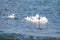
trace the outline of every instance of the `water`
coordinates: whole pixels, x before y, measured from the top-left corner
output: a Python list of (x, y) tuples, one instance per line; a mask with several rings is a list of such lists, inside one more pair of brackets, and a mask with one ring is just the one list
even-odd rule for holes
[[(43, 37), (47, 36), (48, 37), (60, 37), (60, 0), (0, 0), (0, 30), (2, 30), (4, 34), (5, 33), (11, 33), (22, 34), (29, 35), (37, 37), (39, 36)], [(24, 17), (25, 18), (27, 16), (34, 16), (37, 12), (40, 16), (44, 16), (47, 17), (48, 21), (47, 25), (46, 23), (45, 25), (46, 29), (44, 30), (40, 28), (41, 26), (37, 24), (30, 22), (25, 21)], [(13, 13), (16, 14), (15, 17), (16, 18), (18, 19), (8, 19), (7, 15), (13, 14)], [(44, 26), (41, 27), (44, 28)]]

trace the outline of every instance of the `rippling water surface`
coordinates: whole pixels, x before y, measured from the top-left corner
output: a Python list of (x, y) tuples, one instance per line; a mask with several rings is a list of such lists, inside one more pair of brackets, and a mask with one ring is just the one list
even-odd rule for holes
[[(0, 30), (2, 30), (4, 34), (5, 33), (12, 33), (23, 34), (35, 36), (40, 36), (45, 37), (43, 36), (52, 37), (60, 37), (60, 0), (0, 0)], [(37, 24), (30, 22), (25, 21), (24, 17), (25, 18), (27, 16), (34, 16), (37, 12), (40, 16), (44, 16), (47, 17), (48, 21), (49, 22), (41, 27), (44, 28), (45, 27), (47, 29), (44, 30), (40, 28), (41, 26)], [(12, 14), (14, 14), (12, 13), (16, 14), (15, 17), (17, 19), (10, 19), (6, 16)]]

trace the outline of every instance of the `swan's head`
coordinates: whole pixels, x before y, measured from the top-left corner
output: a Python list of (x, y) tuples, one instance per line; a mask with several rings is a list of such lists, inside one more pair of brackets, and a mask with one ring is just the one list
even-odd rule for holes
[(39, 18), (39, 13), (38, 15), (37, 13), (35, 17)]
[(11, 14), (14, 15), (16, 14)]

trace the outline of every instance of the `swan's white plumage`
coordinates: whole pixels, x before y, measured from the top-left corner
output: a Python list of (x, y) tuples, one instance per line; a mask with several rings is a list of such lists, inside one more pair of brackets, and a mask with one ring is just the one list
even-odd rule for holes
[(48, 19), (46, 17), (42, 17), (37, 14), (35, 16), (27, 17), (26, 16), (25, 20), (30, 21), (36, 23), (44, 24), (48, 22)]
[(39, 22), (40, 24), (44, 24), (48, 22), (48, 19), (45, 17), (40, 17)]
[(31, 22), (38, 23), (38, 19), (36, 18), (32, 19), (31, 18)]
[(31, 21), (31, 17), (28, 17), (28, 15), (25, 19), (25, 20), (30, 21)]
[(31, 16), (32, 19), (36, 19), (40, 17), (39, 16), (37, 13), (35, 16)]
[(11, 14), (13, 15), (8, 15), (8, 18), (15, 18), (15, 14)]
[(39, 18), (39, 16), (40, 15), (36, 14), (35, 18)]

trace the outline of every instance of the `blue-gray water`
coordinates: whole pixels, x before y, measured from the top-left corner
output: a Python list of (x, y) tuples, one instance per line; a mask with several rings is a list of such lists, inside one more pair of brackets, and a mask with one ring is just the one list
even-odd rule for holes
[[(4, 34), (5, 33), (11, 33), (22, 34), (35, 36), (39, 36), (44, 37), (44, 36), (51, 37), (60, 37), (60, 0), (0, 0), (0, 30), (2, 30)], [(24, 21), (26, 20), (24, 18), (27, 16), (34, 16), (37, 12), (40, 16), (44, 16), (47, 17), (48, 21), (48, 23), (44, 26), (42, 26), (43, 29), (40, 29), (41, 26), (33, 23), (31, 22)], [(17, 19), (8, 19), (7, 15), (14, 14), (12, 13), (16, 14), (15, 17)], [(47, 29), (43, 30), (44, 28), (45, 26), (46, 28)]]

